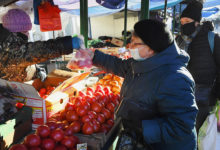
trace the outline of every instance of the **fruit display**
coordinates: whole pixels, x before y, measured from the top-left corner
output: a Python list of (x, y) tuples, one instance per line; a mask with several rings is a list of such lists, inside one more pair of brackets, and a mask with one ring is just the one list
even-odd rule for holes
[(113, 74), (108, 74), (104, 76), (102, 80), (101, 78), (98, 82), (98, 84), (99, 84), (105, 87), (109, 87), (112, 92), (116, 94), (119, 94), (120, 92), (123, 81), (123, 78), (120, 77)]
[(95, 133), (102, 132), (106, 133), (113, 127), (114, 123), (114, 114), (115, 108), (119, 105), (120, 101), (119, 94), (116, 94), (112, 93), (109, 87), (104, 87), (100, 85), (97, 85), (95, 89), (88, 87), (85, 92), (80, 91), (77, 97), (70, 97), (70, 102), (65, 106), (65, 110), (63, 110), (56, 114), (52, 116), (47, 124), (49, 126), (54, 129), (54, 126), (59, 126), (59, 128), (63, 129), (65, 132), (70, 134), (75, 133), (82, 133), (88, 135)]
[(76, 145), (80, 143), (79, 139), (75, 136), (74, 137), (73, 133), (67, 132), (60, 126), (56, 125), (57, 126), (53, 126), (50, 124), (46, 125), (42, 125), (37, 128), (35, 133), (27, 135), (22, 143), (23, 144), (16, 144), (12, 146), (9, 150), (42, 150), (40, 149), (49, 150), (72, 150), (76, 149)]
[(46, 87), (41, 88), (38, 92), (41, 98), (45, 99), (49, 96), (47, 95), (51, 95), (49, 94), (56, 88), (52, 86), (48, 86), (45, 88)]

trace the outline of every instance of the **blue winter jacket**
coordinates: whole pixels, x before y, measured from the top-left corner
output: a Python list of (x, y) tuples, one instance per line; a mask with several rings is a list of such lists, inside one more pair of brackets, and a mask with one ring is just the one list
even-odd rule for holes
[(197, 112), (197, 108), (194, 96), (194, 82), (192, 77), (186, 68), (186, 66), (189, 60), (189, 56), (185, 52), (178, 49), (175, 43), (163, 51), (143, 61), (136, 61), (132, 58), (127, 60), (123, 60), (116, 57), (104, 54), (100, 51), (96, 51), (93, 60), (93, 64), (119, 76), (124, 77), (124, 82), (121, 91), (121, 97), (122, 101), (117, 112), (117, 116), (119, 116), (123, 119), (128, 120), (127, 123), (142, 127), (142, 131), (145, 142), (153, 147), (154, 150), (196, 150), (196, 140), (197, 140), (195, 128), (195, 120)]

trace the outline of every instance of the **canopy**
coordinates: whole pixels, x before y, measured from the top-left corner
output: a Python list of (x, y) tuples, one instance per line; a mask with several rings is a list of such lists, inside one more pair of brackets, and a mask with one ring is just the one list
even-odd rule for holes
[[(112, 9), (106, 8), (102, 6), (94, 0), (88, 0), (88, 13), (89, 17), (98, 16), (100, 16), (112, 14), (120, 11), (124, 9), (124, 5), (122, 8), (116, 9)], [(61, 10), (69, 13), (73, 15), (80, 15), (80, 0), (53, 0), (54, 2), (54, 4), (58, 5)], [(135, 11), (140, 11), (141, 7), (141, 0), (128, 0), (128, 10)], [(165, 0), (150, 0), (150, 10), (164, 9)], [(170, 7), (175, 5), (181, 2), (183, 0), (168, 0), (167, 6)], [(25, 2), (32, 1), (33, 0), (18, 0), (20, 1), (16, 2), (16, 5), (24, 5)]]

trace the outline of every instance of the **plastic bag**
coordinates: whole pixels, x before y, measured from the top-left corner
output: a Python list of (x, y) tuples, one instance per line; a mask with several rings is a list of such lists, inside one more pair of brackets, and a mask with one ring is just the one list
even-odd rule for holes
[(217, 118), (215, 114), (216, 113), (213, 113), (209, 115), (206, 119), (199, 131), (198, 138), (198, 149), (201, 150), (216, 150), (216, 145), (217, 129)]
[(69, 69), (73, 70), (76, 69), (83, 69), (85, 68), (90, 69), (92, 66), (92, 57), (90, 52), (88, 51), (90, 50), (78, 50), (77, 52), (73, 53), (73, 57), (71, 59), (68, 63), (66, 67)]

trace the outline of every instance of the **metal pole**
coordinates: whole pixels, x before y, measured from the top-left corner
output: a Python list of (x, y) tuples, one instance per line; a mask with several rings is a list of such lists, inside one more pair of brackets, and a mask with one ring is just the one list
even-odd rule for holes
[(141, 16), (140, 20), (147, 19), (149, 19), (149, 10), (150, 0), (142, 0), (141, 3)]
[(166, 22), (166, 18), (167, 10), (167, 0), (165, 0), (164, 15), (164, 24)]
[(126, 46), (127, 38), (127, 6), (128, 0), (125, 0), (125, 4), (124, 15), (124, 41), (123, 46)]
[(172, 30), (173, 35), (175, 30), (175, 26), (176, 14), (176, 6), (174, 6), (173, 9), (173, 16), (172, 29)]
[(85, 46), (87, 47), (88, 39), (88, 0), (80, 0), (80, 32), (84, 37)]

